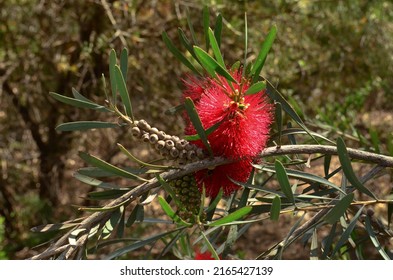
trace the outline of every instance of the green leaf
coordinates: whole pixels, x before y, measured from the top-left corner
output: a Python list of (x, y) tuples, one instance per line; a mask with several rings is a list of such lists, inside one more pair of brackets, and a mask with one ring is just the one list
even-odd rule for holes
[(321, 244), (324, 244), (323, 249), (323, 253), (321, 259), (325, 259), (328, 255), (329, 254), (335, 237), (336, 231), (337, 223), (334, 223), (327, 237), (324, 238), (324, 242)]
[(194, 46), (194, 51), (199, 60), (201, 64), (212, 77), (214, 78), (216, 77), (215, 73), (217, 73), (225, 78), (228, 82), (230, 86), (231, 84), (229, 82), (233, 82), (237, 84), (237, 81), (232, 77), (228, 71), (224, 68), (214, 59), (207, 53), (202, 49), (196, 46)]
[(177, 228), (177, 229), (163, 233), (158, 234), (134, 243), (130, 245), (122, 247), (121, 248), (106, 256), (105, 259), (110, 260), (118, 257), (127, 253), (138, 249), (154, 242), (166, 236), (183, 229), (182, 227)]
[(203, 9), (203, 15), (202, 13), (203, 19), (203, 26), (205, 38), (206, 48), (207, 51), (209, 48), (209, 36), (208, 31), (210, 24), (209, 14), (209, 10), (207, 6), (204, 6)]
[(162, 36), (163, 40), (170, 52), (181, 62), (196, 74), (196, 75), (200, 75), (200, 73), (198, 71), (186, 57), (176, 48), (170, 39), (165, 31), (162, 34)]
[(387, 253), (385, 252), (376, 236), (371, 224), (371, 222), (369, 216), (366, 216), (365, 220), (366, 228), (366, 229), (371, 240), (373, 244), (381, 256), (386, 260), (391, 260), (391, 259)]
[(171, 197), (174, 201), (177, 206), (180, 206), (182, 204), (170, 185), (169, 184), (169, 183), (164, 180), (159, 174), (156, 174), (156, 178), (160, 183), (164, 189)]
[(343, 171), (348, 180), (352, 185), (354, 187), (362, 193), (366, 194), (367, 195), (376, 200), (377, 200), (376, 196), (368, 189), (361, 183), (353, 171), (350, 159), (348, 155), (347, 149), (343, 140), (340, 136), (337, 140), (337, 148), (339, 159), (343, 169)]
[[(219, 122), (213, 125), (207, 129), (205, 130), (206, 136), (208, 136), (212, 133), (221, 125), (222, 121)], [(186, 140), (189, 141), (196, 141), (200, 139), (199, 133), (194, 135), (187, 135), (182, 138)]]
[(273, 26), (266, 37), (265, 41), (263, 43), (260, 51), (255, 62), (253, 67), (251, 71), (252, 77), (252, 84), (258, 81), (260, 73), (262, 69), (266, 59), (268, 53), (273, 43), (276, 36), (277, 30), (276, 26)]
[(114, 189), (110, 189), (110, 190), (103, 191), (99, 191), (91, 192), (87, 194), (87, 197), (92, 200), (103, 200), (114, 199), (119, 197), (129, 191), (129, 190)]
[(331, 155), (325, 155), (324, 158), (324, 172), (326, 178), (329, 174), (330, 165), (331, 161)]
[[(91, 177), (112, 177), (115, 175), (112, 173), (108, 172), (96, 167), (85, 167), (78, 169), (77, 172), (83, 175)], [(126, 167), (122, 168), (129, 172), (135, 174), (142, 174), (146, 173), (147, 170), (145, 169), (141, 169)]]
[(141, 205), (137, 204), (132, 211), (128, 219), (127, 218), (126, 226), (129, 227), (137, 221), (143, 221), (144, 211), (144, 207)]
[[(326, 179), (310, 173), (292, 169), (286, 169), (286, 172), (289, 177), (300, 179), (306, 182), (317, 182), (323, 185), (329, 186), (342, 193), (342, 194), (346, 194), (345, 192), (333, 183)], [(276, 170), (269, 166), (253, 165), (255, 168), (270, 172), (276, 172), (274, 171)]]
[(351, 204), (354, 198), (354, 194), (350, 193), (342, 198), (326, 215), (323, 219), (325, 221), (330, 224), (333, 224), (340, 219), (341, 216), (343, 216), (347, 209)]
[(234, 63), (233, 64), (230, 69), (231, 69), (232, 72), (234, 72), (239, 69), (240, 65), (241, 65), (240, 62), (241, 61), (237, 61)]
[(115, 210), (114, 210), (111, 216), (105, 224), (103, 228), (102, 237), (104, 239), (110, 238), (109, 237), (117, 225), (120, 220), (122, 211), (121, 210), (120, 208), (123, 208), (124, 211), (124, 207), (123, 206), (119, 208)]
[(246, 206), (235, 211), (220, 219), (214, 221), (214, 222), (208, 224), (206, 225), (211, 227), (215, 226), (219, 226), (233, 222), (238, 220), (249, 213), (252, 209), (252, 207), (250, 206)]
[(111, 112), (111, 110), (101, 105), (96, 104), (96, 103), (89, 102), (68, 97), (52, 92), (48, 94), (55, 99), (63, 103), (74, 106), (74, 107), (92, 109), (102, 112)]
[(109, 73), (111, 88), (113, 100), (113, 103), (116, 107), (117, 99), (117, 83), (115, 75), (115, 68), (117, 61), (116, 53), (114, 49), (112, 49), (109, 56)]
[(283, 125), (282, 112), (282, 108), (281, 103), (277, 102), (275, 102), (275, 121), (277, 125), (278, 137), (278, 144), (281, 145), (282, 129)]
[(127, 48), (123, 48), (123, 49), (120, 56), (120, 67), (122, 74), (122, 75), (126, 81), (127, 78), (128, 64), (128, 50)]
[(272, 202), (271, 208), (270, 211), (270, 219), (276, 221), (280, 218), (279, 217), (281, 209), (281, 200), (279, 196), (275, 196)]
[(144, 182), (149, 181), (145, 179), (129, 172), (124, 169), (119, 168), (100, 159), (96, 157), (84, 152), (80, 152), (79, 155), (84, 161), (96, 167), (101, 168), (101, 169), (119, 176), (127, 178), (132, 179), (138, 180)]
[(243, 65), (242, 76), (244, 77), (248, 77), (247, 73), (246, 75), (247, 65), (248, 47), (248, 27), (247, 14), (245, 11), (244, 16), (244, 56)]
[(220, 14), (218, 14), (216, 18), (216, 20), (214, 30), (214, 36), (216, 39), (218, 47), (220, 47), (221, 43), (222, 24), (222, 15)]
[(199, 136), (203, 144), (204, 144), (208, 151), (211, 156), (213, 156), (213, 152), (207, 138), (206, 132), (202, 124), (199, 116), (197, 112), (194, 104), (191, 98), (187, 97), (185, 101), (185, 107), (189, 117)]
[(122, 100), (122, 102), (126, 110), (126, 112), (127, 116), (134, 120), (134, 119), (131, 102), (129, 94), (127, 89), (125, 80), (119, 67), (116, 64), (115, 69), (115, 76), (117, 84), (117, 87)]
[(295, 203), (294, 197), (289, 181), (285, 168), (279, 160), (277, 160), (276, 159), (275, 164), (276, 175), (282, 191), (289, 200), (293, 203)]
[(364, 207), (365, 206), (361, 207), (355, 215), (350, 222), (348, 226), (345, 230), (336, 244), (336, 245), (331, 255), (334, 256), (342, 246), (346, 243), (355, 227), (358, 220), (364, 208)]
[(119, 127), (119, 123), (113, 123), (97, 121), (77, 121), (75, 122), (70, 122), (61, 124), (56, 127), (56, 130), (61, 131), (83, 131), (92, 129), (113, 128)]
[[(391, 223), (393, 212), (393, 201), (387, 204), (388, 211), (387, 212), (388, 227), (389, 226), (391, 225)], [(393, 187), (390, 192), (390, 195), (393, 195)]]
[(210, 42), (211, 48), (212, 46), (213, 53), (216, 59), (220, 66), (221, 66), (224, 68), (226, 67), (220, 50), (216, 39), (213, 31), (209, 26), (208, 30), (208, 34)]
[(181, 28), (178, 28), (178, 32), (180, 40), (180, 41), (183, 45), (194, 58), (197, 59), (197, 58), (194, 52), (193, 45), (192, 45), (187, 37)]
[(172, 107), (168, 109), (164, 112), (166, 116), (167, 115), (174, 115), (184, 110), (185, 109), (184, 104), (179, 104), (181, 105), (178, 105), (174, 107)]
[(158, 199), (159, 203), (161, 207), (167, 215), (168, 216), (176, 223), (185, 226), (191, 226), (192, 224), (186, 222), (178, 216), (175, 212), (162, 196), (159, 196)]
[(79, 223), (73, 222), (68, 221), (68, 222), (53, 224), (49, 224), (37, 226), (30, 229), (33, 232), (40, 232), (40, 233), (52, 231), (57, 231), (67, 229), (79, 225)]
[(191, 35), (191, 36), (193, 40), (194, 45), (199, 45), (196, 34), (195, 33), (191, 19), (191, 18), (188, 7), (186, 7), (186, 15), (187, 21)]
[(312, 235), (310, 251), (310, 260), (318, 260), (318, 239), (317, 230), (318, 229), (314, 228)]
[(120, 190), (130, 190), (126, 188), (122, 188), (116, 185), (111, 183), (107, 183), (97, 179), (84, 175), (78, 172), (77, 172), (73, 174), (73, 177), (82, 182), (86, 184), (104, 189), (108, 189), (113, 190), (113, 189)]
[(285, 99), (277, 89), (267, 80), (266, 81), (267, 90), (266, 92), (272, 99), (280, 103), (284, 111), (302, 128), (306, 131), (308, 135), (310, 135), (315, 142), (318, 143), (318, 142), (305, 125), (299, 116), (293, 108)]
[(258, 93), (266, 88), (266, 83), (262, 81), (258, 82), (257, 82), (250, 86), (245, 93), (245, 95), (251, 95), (257, 93)]
[(94, 105), (94, 102), (80, 94), (73, 86), (72, 88), (72, 92), (75, 99), (76, 99), (90, 103), (93, 103)]

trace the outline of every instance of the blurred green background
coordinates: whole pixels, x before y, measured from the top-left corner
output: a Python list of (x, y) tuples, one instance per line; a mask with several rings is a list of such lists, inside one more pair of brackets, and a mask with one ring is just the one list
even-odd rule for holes
[(118, 153), (116, 142), (127, 143), (129, 135), (125, 130), (82, 133), (60, 133), (55, 130), (56, 125), (66, 121), (87, 120), (106, 120), (97, 112), (80, 110), (57, 102), (48, 96), (50, 91), (70, 96), (72, 86), (86, 96), (101, 103), (104, 95), (100, 75), (108, 76), (108, 55), (111, 47), (119, 52), (124, 46), (130, 50), (128, 81), (136, 116), (146, 119), (158, 127), (174, 134), (182, 134), (182, 123), (178, 117), (165, 115), (164, 110), (178, 104), (181, 91), (181, 81), (187, 71), (166, 48), (160, 36), (164, 29), (179, 47), (177, 27), (188, 31), (186, 13), (188, 9), (197, 34), (202, 35), (201, 9), (208, 4), (212, 16), (220, 11), (224, 18), (222, 49), (226, 62), (230, 65), (244, 56), (244, 13), (247, 13), (249, 34), (248, 49), (250, 59), (254, 58), (272, 23), (277, 25), (278, 35), (264, 68), (263, 76), (272, 81), (293, 104), (312, 129), (339, 132), (355, 139), (370, 143), (374, 150), (392, 154), (393, 92), (393, 1), (348, 0), (210, 1), (159, 1), (131, 0), (127, 1), (91, 0), (87, 1), (11, 0), (0, 0), (0, 233), (0, 259), (23, 259), (36, 253), (34, 247), (47, 237), (33, 234), (28, 229), (39, 224), (62, 221), (76, 216), (77, 212), (70, 204), (87, 204), (83, 197), (89, 188), (72, 178), (72, 172), (83, 164), (77, 156), (78, 151), (88, 151), (108, 161), (115, 159)]

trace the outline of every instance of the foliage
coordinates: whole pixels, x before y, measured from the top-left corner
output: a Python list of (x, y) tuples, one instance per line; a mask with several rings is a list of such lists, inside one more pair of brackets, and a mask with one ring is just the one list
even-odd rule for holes
[[(340, 136), (336, 141), (326, 138), (322, 133), (310, 130), (285, 97), (266, 78), (262, 79), (260, 74), (276, 35), (276, 26), (272, 27), (262, 44), (255, 60), (245, 58), (242, 82), (248, 78), (251, 82), (250, 87), (242, 92), (242, 85), (227, 69), (218, 43), (221, 39), (221, 15), (217, 15), (214, 30), (204, 25), (206, 50), (198, 46), (191, 47), (184, 31), (180, 31), (183, 47), (189, 51), (190, 57), (185, 56), (164, 32), (163, 38), (170, 51), (190, 70), (202, 76), (206, 75), (226, 89), (235, 100), (244, 100), (242, 96), (261, 92), (252, 88), (264, 88), (267, 84), (267, 94), (278, 105), (276, 113), (293, 123), (293, 127), (276, 126), (270, 141), (270, 148), (265, 149), (253, 165), (254, 169), (247, 182), (232, 181), (242, 187), (239, 191), (206, 197), (207, 185), (198, 186), (201, 193), (196, 192), (198, 182), (193, 182), (194, 173), (204, 169), (213, 171), (219, 166), (225, 166), (234, 159), (219, 156), (214, 158), (208, 137), (207, 129), (203, 126), (194, 103), (186, 97), (184, 106), (189, 119), (208, 153), (199, 153), (199, 148), (178, 137), (164, 133), (133, 114), (133, 107), (125, 77), (128, 63), (127, 50), (123, 50), (119, 60), (114, 50), (111, 51), (109, 67), (110, 83), (103, 82), (103, 86), (111, 85), (111, 95), (105, 87), (105, 103), (95, 103), (75, 91), (74, 98), (67, 98), (52, 94), (57, 100), (67, 104), (94, 110), (98, 108), (118, 118), (118, 123), (92, 121), (72, 122), (59, 125), (58, 129), (67, 131), (122, 127), (129, 127), (136, 141), (141, 140), (155, 148), (161, 157), (153, 164), (137, 158), (123, 146), (119, 144), (120, 149), (137, 167), (117, 166), (90, 154), (80, 152), (80, 157), (92, 167), (79, 169), (74, 177), (99, 189), (88, 194), (89, 199), (107, 201), (103, 206), (89, 207), (80, 206), (79, 210), (99, 213), (80, 220), (72, 220), (58, 224), (36, 227), (33, 231), (40, 232), (70, 228), (64, 239), (33, 258), (57, 257), (61, 259), (78, 258), (89, 258), (90, 254), (97, 254), (103, 248), (112, 244), (122, 244), (119, 248), (108, 253), (105, 258), (110, 259), (127, 257), (127, 255), (148, 245), (152, 251), (159, 240), (165, 244), (158, 254), (158, 258), (167, 257), (170, 251), (175, 257), (182, 259), (194, 258), (194, 247), (209, 251), (214, 259), (238, 258), (232, 247), (251, 225), (268, 219), (277, 220), (283, 215), (301, 216), (284, 238), (267, 250), (259, 252), (258, 259), (281, 259), (285, 250), (295, 241), (301, 238), (304, 245), (310, 243), (310, 259), (331, 259), (342, 258), (354, 248), (358, 259), (366, 257), (361, 247), (371, 241), (382, 258), (388, 259), (392, 258), (391, 247), (383, 246), (380, 240), (389, 240), (393, 234), (388, 225), (373, 213), (370, 207), (381, 204), (391, 208), (392, 198), (375, 194), (368, 184), (385, 168), (393, 168), (393, 158), (348, 148)], [(169, 224), (165, 231), (135, 240), (127, 236), (127, 228), (146, 223)], [(358, 159), (375, 166), (359, 179), (353, 168), (352, 159)], [(145, 208), (157, 199), (165, 217), (144, 217)], [(317, 175), (307, 171), (306, 167), (314, 164), (319, 159), (324, 159), (325, 175)], [(209, 24), (210, 17), (205, 7), (203, 14), (203, 25)], [(117, 184), (113, 179), (101, 181), (102, 177), (120, 177), (124, 183)], [(331, 153), (338, 155), (339, 166), (332, 166)], [(317, 239), (320, 232), (329, 232), (322, 240)], [(339, 175), (340, 185), (330, 179)], [(301, 223), (306, 214), (311, 216), (306, 223)], [(287, 140), (291, 145), (277, 146)], [(247, 24), (244, 33), (248, 39)], [(194, 151), (195, 156), (191, 157), (190, 151)], [(64, 250), (55, 250), (61, 246)]]
[[(131, 99), (135, 115), (140, 116), (164, 130), (179, 134), (182, 127), (179, 116), (165, 116), (161, 110), (175, 105), (179, 95), (178, 82), (186, 68), (173, 60), (170, 51), (164, 52), (165, 44), (161, 39), (162, 26), (175, 46), (179, 46), (184, 38), (177, 37), (179, 25), (185, 27), (192, 23), (195, 32), (183, 31), (190, 40), (193, 36), (205, 48), (206, 29), (200, 17), (201, 7), (199, 2), (175, 1), (66, 1), (22, 1), (6, 0), (1, 3), (0, 45), (0, 98), (3, 105), (0, 111), (0, 159), (1, 163), (0, 214), (5, 217), (5, 244), (13, 246), (9, 258), (23, 258), (34, 254), (34, 250), (27, 251), (38, 241), (27, 231), (32, 225), (62, 220), (77, 215), (64, 204), (80, 204), (86, 190), (82, 184), (71, 178), (71, 172), (82, 165), (77, 156), (77, 150), (87, 151), (118, 166), (130, 165), (127, 159), (114, 143), (120, 142), (131, 148), (125, 128), (96, 130), (81, 134), (77, 132), (60, 133), (54, 129), (58, 123), (85, 120), (96, 120), (113, 123), (117, 122), (98, 110), (82, 110), (69, 106), (61, 106), (47, 93), (52, 90), (72, 97), (72, 87), (94, 102), (102, 103), (101, 73), (108, 77), (108, 48), (119, 49), (123, 46), (129, 45), (127, 88), (132, 90)], [(248, 58), (255, 59), (259, 51), (261, 38), (268, 34), (272, 22), (276, 23), (278, 35), (262, 70), (262, 77), (268, 77), (302, 119), (306, 127), (335, 142), (337, 135), (345, 136), (345, 142), (366, 150), (393, 154), (393, 137), (390, 131), (392, 86), (390, 76), (392, 64), (392, 10), (390, 1), (355, 1), (231, 1), (211, 1), (211, 13), (216, 14), (219, 10), (224, 16), (222, 32), (214, 29), (215, 34), (222, 33), (221, 40), (216, 40), (228, 65), (244, 58), (244, 11), (248, 19)], [(287, 128), (290, 117), (282, 113), (282, 127), (273, 132), (278, 134), (283, 131), (279, 144), (307, 141), (312, 143), (301, 128)], [(44, 200), (39, 208), (32, 205), (34, 217), (15, 215), (32, 197)], [(149, 147), (132, 147), (132, 154), (151, 160)], [(85, 181), (93, 182), (88, 175), (96, 174), (96, 170), (83, 170)], [(367, 173), (367, 165), (355, 164), (355, 172)], [(137, 221), (144, 217), (141, 205), (133, 214)], [(387, 195), (390, 191), (383, 189), (385, 176), (378, 194)], [(107, 177), (100, 178), (95, 183), (107, 186)], [(143, 225), (146, 231), (138, 229), (138, 235), (151, 231), (151, 227)], [(376, 210), (379, 216), (387, 210), (378, 206)], [(87, 200), (89, 206), (98, 205), (99, 201)], [(255, 180), (261, 184), (266, 180), (257, 176)], [(115, 184), (128, 185), (124, 181), (116, 180)], [(211, 16), (209, 25), (216, 26)], [(180, 52), (189, 58), (183, 47)], [(280, 159), (286, 167), (286, 157)], [(281, 215), (280, 225), (286, 221)], [(100, 197), (94, 193), (88, 196)], [(369, 249), (368, 254), (374, 256)]]

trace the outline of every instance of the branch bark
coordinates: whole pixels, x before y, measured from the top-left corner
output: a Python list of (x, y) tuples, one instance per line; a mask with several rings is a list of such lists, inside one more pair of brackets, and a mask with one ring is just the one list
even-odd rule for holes
[[(287, 146), (268, 147), (260, 155), (261, 158), (287, 154), (315, 154), (317, 153), (333, 155), (337, 155), (337, 148), (334, 146), (312, 145), (285, 145)], [(197, 162), (191, 163), (177, 169), (173, 169), (167, 172), (160, 174), (162, 178), (167, 181), (173, 180), (198, 171), (209, 168), (230, 163), (231, 160), (220, 157), (202, 160)], [(135, 200), (143, 194), (160, 186), (160, 183), (155, 177), (148, 182), (142, 184), (134, 188), (128, 192), (104, 206), (104, 208), (109, 208), (122, 204), (127, 201), (130, 202)], [(361, 151), (353, 149), (347, 149), (349, 156), (353, 159), (361, 160), (377, 164), (382, 167), (393, 167), (393, 157), (386, 156), (368, 152)], [(109, 218), (108, 211), (102, 212), (95, 212), (82, 221), (76, 229), (84, 229), (88, 232), (91, 228)], [(60, 253), (59, 252), (59, 247), (66, 249), (70, 246), (63, 246), (67, 243), (68, 237), (72, 231), (69, 231), (66, 235), (61, 237), (56, 243), (40, 254), (34, 256), (30, 259), (40, 259)], [(315, 219), (315, 218), (309, 221), (312, 223)], [(77, 250), (74, 246), (72, 250)], [(322, 210), (320, 214), (324, 214)]]

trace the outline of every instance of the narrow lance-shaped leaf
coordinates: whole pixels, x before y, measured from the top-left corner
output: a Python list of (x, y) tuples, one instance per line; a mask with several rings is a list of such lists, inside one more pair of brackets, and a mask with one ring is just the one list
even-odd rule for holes
[(170, 52), (181, 62), (191, 70), (197, 75), (201, 75), (200, 74), (198, 71), (186, 57), (176, 48), (168, 36), (166, 32), (163, 32), (162, 35), (163, 40)]
[(185, 107), (189, 117), (201, 140), (207, 149), (210, 155), (213, 156), (213, 152), (210, 145), (208, 140), (207, 137), (205, 129), (204, 129), (199, 116), (195, 108), (195, 106), (191, 98), (187, 97), (185, 101)]
[(318, 239), (317, 230), (318, 229), (314, 228), (312, 235), (310, 251), (310, 260), (318, 260)]
[(214, 59), (207, 53), (202, 49), (196, 46), (194, 46), (194, 51), (199, 60), (201, 64), (212, 77), (214, 78), (216, 77), (215, 73), (217, 73), (227, 79), (230, 86), (231, 86), (231, 82), (237, 83), (237, 81), (232, 77), (228, 71), (224, 68)]
[(123, 77), (122, 73), (119, 67), (116, 64), (115, 69), (115, 74), (117, 85), (118, 90), (122, 100), (122, 102), (125, 108), (127, 116), (129, 116), (133, 121), (134, 119), (131, 102), (129, 94), (126, 86), (125, 77)]
[(188, 25), (193, 41), (194, 45), (199, 45), (196, 34), (195, 33), (192, 22), (188, 7), (186, 9), (186, 16)]
[(273, 26), (266, 37), (266, 38), (263, 44), (251, 71), (252, 77), (252, 83), (254, 83), (258, 80), (259, 76), (264, 64), (268, 53), (273, 43), (276, 36), (277, 30), (276, 26)]
[(120, 68), (123, 76), (125, 80), (127, 79), (128, 63), (128, 50), (127, 48), (123, 48), (123, 49), (120, 56)]
[(275, 102), (275, 121), (277, 125), (278, 137), (278, 144), (281, 145), (282, 129), (283, 124), (282, 111), (281, 103), (277, 102)]
[(183, 45), (193, 57), (197, 60), (197, 58), (194, 52), (193, 46), (181, 28), (178, 28), (178, 32), (180, 40), (180, 41)]
[(271, 208), (270, 211), (270, 219), (276, 221), (280, 218), (279, 217), (281, 209), (281, 200), (279, 196), (275, 196), (272, 202)]
[(348, 155), (347, 149), (343, 140), (340, 136), (337, 140), (337, 148), (339, 159), (343, 169), (343, 171), (348, 180), (352, 185), (354, 187), (362, 193), (363, 193), (369, 196), (374, 199), (377, 199), (375, 195), (361, 183), (353, 171), (350, 159)]
[(186, 222), (180, 218), (166, 201), (162, 196), (159, 196), (158, 199), (159, 203), (161, 207), (164, 211), (175, 223), (185, 226), (190, 226), (191, 224)]
[(276, 160), (275, 163), (275, 168), (278, 181), (280, 185), (282, 191), (289, 200), (293, 203), (295, 203), (294, 197), (289, 181), (288, 176), (286, 172), (284, 167), (280, 161)]
[(252, 209), (252, 207), (250, 206), (246, 206), (235, 211), (222, 218), (215, 221), (207, 225), (210, 226), (218, 226), (230, 223), (238, 220), (249, 213)]
[(221, 52), (214, 34), (213, 30), (209, 27), (208, 30), (208, 34), (213, 53), (218, 63), (224, 68), (225, 68), (225, 63), (222, 56)]
[[(391, 224), (392, 217), (393, 213), (393, 201), (392, 201), (387, 205), (388, 209), (387, 214), (388, 226), (392, 225)], [(393, 187), (390, 192), (391, 198), (393, 198)]]
[(97, 121), (78, 121), (76, 122), (70, 122), (61, 124), (56, 127), (56, 130), (61, 131), (82, 131), (92, 129), (112, 128), (119, 127), (119, 123), (113, 123)]
[(350, 222), (348, 226), (345, 230), (336, 244), (336, 245), (331, 255), (334, 256), (342, 246), (346, 243), (355, 227), (358, 220), (364, 208), (364, 207), (365, 206), (361, 207), (355, 215)]
[(101, 105), (88, 101), (76, 99), (65, 96), (52, 92), (48, 94), (55, 99), (63, 103), (76, 107), (81, 108), (92, 109), (103, 112), (112, 112), (109, 109)]
[(244, 55), (243, 66), (242, 75), (243, 77), (247, 77), (246, 73), (247, 65), (248, 47), (248, 28), (247, 17), (247, 13), (245, 13), (244, 16)]
[(372, 227), (370, 219), (367, 215), (365, 219), (366, 229), (368, 234), (373, 244), (381, 256), (386, 260), (392, 260), (382, 247)]
[[(222, 121), (219, 122), (213, 125), (207, 129), (205, 130), (206, 134), (206, 136), (208, 136), (212, 133), (221, 125)], [(197, 133), (196, 135), (187, 135), (183, 137), (185, 140), (190, 141), (195, 141), (200, 139), (200, 137)]]
[(251, 95), (257, 93), (258, 93), (266, 88), (266, 83), (262, 81), (258, 82), (257, 82), (250, 86), (245, 93), (245, 95)]
[(74, 97), (75, 98), (79, 100), (91, 103), (95, 103), (94, 102), (80, 94), (73, 86), (72, 88), (72, 93)]
[(109, 73), (111, 88), (113, 100), (113, 103), (116, 107), (117, 101), (117, 84), (115, 74), (115, 68), (117, 61), (116, 53), (114, 49), (112, 49), (109, 56)]
[(100, 159), (87, 153), (81, 152), (80, 151), (79, 155), (84, 161), (96, 167), (98, 167), (104, 170), (119, 176), (127, 178), (134, 179), (145, 182), (149, 180), (145, 179), (129, 172), (123, 169), (119, 168)]
[(218, 47), (220, 47), (221, 43), (222, 24), (222, 15), (220, 14), (218, 14), (216, 18), (216, 20), (214, 30), (214, 36), (216, 39)]
[(311, 138), (317, 143), (318, 143), (317, 139), (312, 135), (302, 120), (293, 108), (285, 99), (277, 89), (267, 80), (266, 81), (266, 86), (267, 90), (266, 92), (269, 96), (271, 98), (276, 101), (280, 103), (283, 109), (300, 127), (304, 129)]
[(354, 194), (350, 193), (342, 198), (326, 215), (323, 219), (329, 224), (333, 224), (340, 219), (341, 216), (343, 216), (347, 209), (351, 204), (354, 198)]

